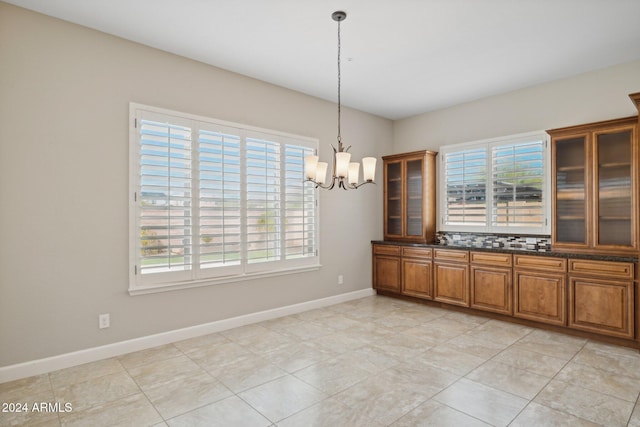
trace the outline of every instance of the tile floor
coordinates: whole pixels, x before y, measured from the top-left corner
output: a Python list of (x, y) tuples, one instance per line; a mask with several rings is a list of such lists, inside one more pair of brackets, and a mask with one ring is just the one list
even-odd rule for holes
[(346, 426), (351, 427), (400, 426), (640, 426), (640, 353), (633, 350), (394, 299), (375, 296), (247, 326), (0, 385), (0, 402), (26, 403), (47, 402), (71, 403), (71, 412), (0, 413), (0, 426), (105, 426), (120, 425), (143, 426)]

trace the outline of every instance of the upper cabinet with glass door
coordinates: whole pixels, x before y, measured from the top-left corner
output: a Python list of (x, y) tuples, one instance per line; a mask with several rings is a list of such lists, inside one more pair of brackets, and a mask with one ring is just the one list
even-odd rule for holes
[(637, 139), (638, 117), (632, 117), (593, 123), (548, 131), (552, 138), (553, 219), (552, 244), (554, 250), (594, 251), (620, 253), (630, 253), (638, 250), (638, 212), (637, 208), (638, 172), (638, 144)]
[(426, 150), (408, 153), (384, 156), (384, 239), (392, 241), (407, 241), (419, 243), (433, 243), (435, 239), (435, 157), (437, 153)]
[(560, 243), (569, 248), (587, 248), (589, 244), (589, 222), (590, 218), (589, 205), (589, 198), (590, 194), (588, 185), (589, 181), (589, 135), (585, 133), (556, 137), (552, 143), (553, 175), (555, 208), (553, 226), (554, 244)]

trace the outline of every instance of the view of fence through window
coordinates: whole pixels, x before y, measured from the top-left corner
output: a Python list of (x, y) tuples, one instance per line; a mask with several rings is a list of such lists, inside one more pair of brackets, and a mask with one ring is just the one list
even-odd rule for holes
[(544, 186), (545, 142), (544, 138), (534, 138), (523, 142), (495, 144), (450, 150), (444, 153), (444, 177), (446, 189), (444, 224), (485, 227), (520, 227), (539, 228), (544, 226), (545, 208)]
[(298, 145), (292, 138), (268, 136), (253, 132), (221, 130), (204, 122), (196, 122), (193, 126), (143, 119), (138, 126), (139, 138), (139, 260), (141, 274), (194, 270), (203, 271), (217, 268), (288, 260), (316, 256), (316, 189), (304, 181), (304, 157), (314, 151), (308, 144)]
[(487, 155), (487, 150), (483, 148), (448, 153), (446, 156), (445, 171), (447, 194), (447, 211), (446, 218), (447, 224), (456, 225), (486, 225), (487, 210), (486, 201)]
[(493, 185), (493, 208), (492, 225), (497, 226), (509, 226), (528, 227), (542, 224), (544, 220), (543, 192), (544, 184), (543, 180), (544, 172), (544, 148), (542, 140), (505, 146), (496, 146), (492, 147), (493, 171), (492, 175)]
[(141, 272), (145, 273), (160, 270), (190, 269), (192, 264), (192, 252), (191, 247), (193, 218), (192, 211), (192, 188), (191, 129), (181, 126), (143, 120), (140, 125), (140, 202), (140, 222)]

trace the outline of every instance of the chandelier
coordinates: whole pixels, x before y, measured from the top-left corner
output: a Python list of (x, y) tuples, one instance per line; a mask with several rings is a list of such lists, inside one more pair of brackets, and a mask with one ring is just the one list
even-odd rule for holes
[(376, 157), (364, 157), (362, 160), (364, 182), (358, 184), (360, 164), (356, 162), (350, 162), (352, 156), (348, 151), (351, 146), (345, 148), (341, 139), (341, 98), (340, 94), (341, 84), (340, 51), (341, 53), (340, 32), (340, 22), (346, 18), (346, 13), (342, 11), (337, 11), (332, 14), (332, 19), (338, 23), (338, 104), (337, 149), (332, 145), (334, 154), (333, 156), (332, 175), (328, 183), (327, 178), (328, 162), (319, 162), (319, 157), (315, 155), (306, 156), (304, 160), (305, 162), (305, 174), (306, 180), (315, 184), (316, 188), (319, 188), (331, 190), (337, 185), (345, 190), (350, 189), (356, 189), (365, 184), (374, 183), (376, 161)]

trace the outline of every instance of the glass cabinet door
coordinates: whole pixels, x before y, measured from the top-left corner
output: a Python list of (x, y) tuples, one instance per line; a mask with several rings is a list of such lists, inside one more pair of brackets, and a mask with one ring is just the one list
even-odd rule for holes
[(423, 236), (423, 159), (417, 159), (415, 160), (408, 160), (406, 163), (406, 210), (405, 214), (406, 236)]
[(402, 175), (401, 162), (394, 162), (386, 164), (386, 192), (385, 196), (386, 210), (386, 234), (402, 236)]
[(596, 245), (632, 246), (633, 225), (632, 168), (632, 149), (633, 133), (631, 129), (596, 134), (595, 142), (596, 146), (597, 164), (595, 180), (596, 190), (596, 206), (597, 222)]
[(580, 136), (556, 140), (555, 147), (555, 169), (556, 173), (555, 198), (556, 242), (588, 245), (588, 239), (587, 229), (588, 223), (587, 176), (587, 136)]

